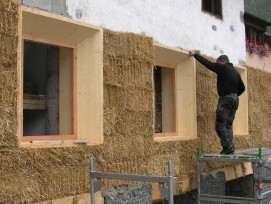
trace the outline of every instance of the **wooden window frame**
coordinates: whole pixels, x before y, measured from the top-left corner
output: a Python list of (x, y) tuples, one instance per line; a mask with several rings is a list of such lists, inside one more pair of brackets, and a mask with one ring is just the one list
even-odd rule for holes
[[(247, 40), (250, 40), (248, 41), (254, 43), (255, 46), (257, 42), (258, 43), (262, 45), (264, 44), (264, 32), (258, 29), (252, 27), (246, 26), (246, 34)], [(259, 38), (257, 40), (257, 34)]]
[[(220, 19), (223, 19), (223, 13), (222, 4), (222, 0), (210, 0), (211, 2), (211, 10), (206, 9), (205, 6), (206, 0), (202, 0), (202, 11), (206, 12), (207, 13)], [(220, 7), (219, 10), (220, 10), (218, 15), (217, 13), (216, 15), (216, 8), (214, 7)]]
[[(168, 132), (154, 133), (155, 138), (156, 137), (173, 136), (177, 136), (177, 109), (177, 103), (176, 98), (177, 94), (176, 89), (176, 67), (168, 66), (170, 65), (161, 64), (157, 64), (154, 66), (158, 66), (162, 68), (160, 69), (172, 69), (173, 71), (173, 79), (172, 83), (173, 87), (173, 114), (172, 118), (173, 132)], [(163, 113), (163, 108), (162, 111)], [(163, 122), (162, 123), (163, 125)]]
[(159, 44), (160, 43), (154, 43), (154, 64), (162, 67), (171, 68), (175, 69), (174, 85), (175, 83), (175, 101), (176, 129), (176, 133), (154, 133), (154, 141), (161, 142), (196, 139), (197, 137), (197, 123), (196, 100), (196, 62), (194, 58), (189, 56), (189, 52), (178, 48), (174, 48)]
[[(45, 135), (29, 136), (23, 135), (23, 125), (19, 126), (21, 127), (20, 132), (21, 138), (21, 142), (31, 142), (37, 140), (73, 140), (77, 139), (77, 135), (76, 134), (77, 132), (76, 127), (77, 129), (76, 123), (77, 125), (77, 116), (76, 97), (77, 94), (76, 89), (76, 63), (77, 65), (76, 60), (77, 59), (76, 54), (76, 46), (65, 43), (57, 42), (53, 42), (49, 39), (45, 38), (39, 38), (34, 36), (24, 35), (23, 34), (21, 45), (22, 43), (21, 60), (21, 71), (22, 69), (21, 74), (22, 88), (24, 79), (23, 76), (24, 68), (23, 63), (24, 55), (24, 51), (23, 51), (25, 41), (48, 45), (53, 46), (59, 47), (68, 48), (72, 49), (71, 64), (72, 71), (71, 72), (72, 77), (71, 78), (72, 90), (71, 88), (72, 102), (71, 109), (72, 107), (71, 116), (71, 134), (67, 135)], [(19, 97), (23, 104), (23, 91), (22, 90)]]
[[(38, 140), (70, 140), (89, 141), (89, 145), (103, 144), (104, 139), (103, 130), (103, 28), (82, 22), (36, 9), (27, 7), (20, 5), (19, 10), (18, 46), (18, 61), (17, 65), (18, 77), (18, 89), (17, 112), (18, 123), (17, 134), (18, 141), (22, 147), (28, 147), (28, 143), (33, 139)], [(73, 80), (73, 92), (72, 101), (73, 99), (72, 131), (72, 135), (42, 136), (23, 136), (23, 85), (22, 81), (23, 71), (23, 40), (28, 40), (36, 42), (59, 46), (73, 49), (73, 69), (74, 73)]]
[(247, 69), (244, 67), (238, 65), (234, 65), (234, 66), (240, 74), (246, 88), (245, 92), (240, 96), (239, 97), (239, 106), (236, 113), (234, 122), (233, 123), (233, 134), (236, 135), (242, 135), (246, 136), (249, 134), (248, 121), (248, 96), (247, 77)]

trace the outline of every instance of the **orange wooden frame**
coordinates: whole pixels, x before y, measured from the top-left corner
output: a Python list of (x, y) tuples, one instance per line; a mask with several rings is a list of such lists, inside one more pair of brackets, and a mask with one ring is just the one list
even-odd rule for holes
[[(20, 73), (21, 73), (20, 77), (21, 81), (20, 85), (19, 98), (21, 100), (20, 107), (21, 108), (19, 116), (19, 135), (21, 135), (21, 142), (30, 142), (34, 140), (72, 140), (77, 139), (77, 98), (76, 100), (77, 92), (76, 86), (77, 82), (77, 74), (76, 70), (77, 62), (77, 50), (75, 45), (69, 44), (61, 42), (51, 41), (50, 39), (33, 37), (34, 36), (25, 36), (27, 35), (23, 36), (21, 44), (22, 44), (21, 49), (21, 68)], [(24, 136), (23, 133), (23, 93), (22, 89), (23, 85), (23, 72), (24, 68), (23, 67), (24, 45), (24, 41), (29, 41), (50, 45), (61, 47), (69, 48), (73, 49), (71, 59), (72, 57), (72, 113), (71, 117), (72, 129), (72, 134), (70, 135), (60, 135), (28, 136)]]
[(176, 82), (176, 70), (177, 68), (173, 66), (169, 66), (168, 64), (160, 63), (155, 65), (156, 66), (160, 66), (161, 68), (172, 69), (173, 69), (173, 89), (174, 87), (173, 94), (173, 100), (174, 106), (173, 111), (174, 109), (173, 120), (173, 126), (174, 132), (156, 133), (154, 133), (154, 136), (157, 137), (171, 136), (175, 136), (179, 135), (177, 133), (177, 109), (177, 99)]

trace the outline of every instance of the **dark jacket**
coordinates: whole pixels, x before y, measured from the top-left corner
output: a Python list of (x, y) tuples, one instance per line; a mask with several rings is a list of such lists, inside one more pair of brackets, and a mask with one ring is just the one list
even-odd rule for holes
[(195, 54), (194, 56), (196, 60), (200, 62), (202, 64), (207, 68), (217, 74), (217, 91), (219, 96), (224, 96), (233, 93), (237, 93), (238, 97), (239, 96), (245, 91), (245, 87), (240, 75), (238, 71), (234, 68), (232, 63), (221, 64), (219, 63), (214, 63), (206, 59), (200, 55), (199, 54)]

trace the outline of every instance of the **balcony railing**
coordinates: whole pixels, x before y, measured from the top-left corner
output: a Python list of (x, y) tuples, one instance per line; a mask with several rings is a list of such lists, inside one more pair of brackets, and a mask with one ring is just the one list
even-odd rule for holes
[(253, 53), (258, 54), (258, 55), (267, 57), (269, 56), (270, 48), (269, 49), (268, 45), (263, 45), (257, 42), (253, 42), (253, 41), (246, 40), (246, 51), (250, 52), (248, 53)]

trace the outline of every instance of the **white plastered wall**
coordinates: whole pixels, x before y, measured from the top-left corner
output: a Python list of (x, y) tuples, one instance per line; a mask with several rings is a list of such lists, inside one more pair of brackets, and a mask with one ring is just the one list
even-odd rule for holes
[(201, 4), (201, 0), (147, 0), (76, 0), (66, 0), (68, 13), (72, 18), (76, 19), (117, 31), (133, 32), (153, 37), (155, 41), (168, 46), (176, 47), (180, 47), (187, 50), (198, 49), (205, 54), (216, 58), (223, 53), (228, 55), (232, 63), (237, 64), (242, 64), (245, 60), (246, 55), (245, 48), (245, 30), (241, 15), (244, 11), (244, 0), (222, 0), (223, 8), (223, 20), (217, 18), (202, 11)]

